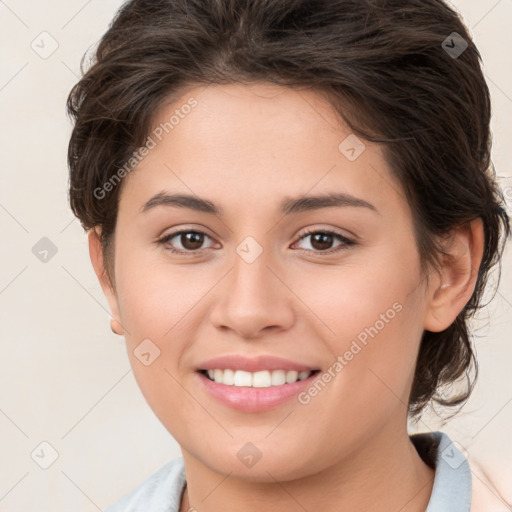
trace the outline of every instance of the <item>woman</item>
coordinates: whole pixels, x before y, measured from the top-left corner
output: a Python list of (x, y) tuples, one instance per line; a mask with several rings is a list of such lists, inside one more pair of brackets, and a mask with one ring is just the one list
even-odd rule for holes
[(133, 0), (122, 7), (97, 49), (94, 63), (70, 94), (68, 108), (75, 122), (69, 148), (71, 207), (88, 233), (92, 263), (112, 311), (112, 331), (125, 336), (134, 375), (149, 405), (181, 447), (183, 457), (171, 461), (107, 511), (323, 510), (472, 511), (486, 508), (466, 456), (441, 432), (407, 435), (407, 419), (417, 419), (428, 402), (457, 407), (467, 401), (475, 379), (457, 393), (451, 387), (476, 367), (467, 321), (479, 306), (489, 270), (500, 260), (510, 225), (490, 162), (490, 102), (477, 49), (456, 13), (441, 0), (324, 0)]

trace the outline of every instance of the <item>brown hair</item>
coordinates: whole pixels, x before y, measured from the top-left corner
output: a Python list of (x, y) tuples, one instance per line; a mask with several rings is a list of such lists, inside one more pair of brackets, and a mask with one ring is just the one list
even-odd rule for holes
[[(499, 263), (510, 228), (490, 156), (490, 96), (480, 65), (480, 55), (458, 15), (441, 0), (223, 0), (133, 0), (123, 5), (97, 47), (93, 64), (71, 91), (67, 108), (75, 123), (69, 145), (70, 205), (86, 230), (100, 225), (109, 276), (113, 278), (111, 251), (121, 185), (112, 187), (103, 199), (94, 192), (102, 187), (145, 141), (158, 108), (186, 87), (200, 84), (266, 81), (289, 87), (308, 87), (325, 94), (340, 117), (362, 138), (382, 144), (387, 159), (400, 181), (414, 215), (417, 242), (423, 269), (437, 262), (440, 254), (439, 237), (479, 216), (484, 221), (485, 249), (473, 295), (451, 326), (442, 332), (423, 332), (409, 404), (409, 416), (416, 417), (431, 399), (443, 405), (462, 405), (471, 394), (478, 370), (471, 344), (468, 320), (479, 307), (490, 268)], [(457, 396), (443, 397), (438, 391), (465, 375), (468, 385)], [(473, 380), (469, 377), (472, 366), (476, 372)]]

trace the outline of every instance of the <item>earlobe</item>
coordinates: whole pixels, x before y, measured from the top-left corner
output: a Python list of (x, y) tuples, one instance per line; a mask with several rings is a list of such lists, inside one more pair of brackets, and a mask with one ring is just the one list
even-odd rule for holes
[(485, 239), (482, 219), (478, 218), (455, 229), (442, 244), (445, 252), (440, 258), (440, 266), (435, 277), (432, 281), (434, 285), (429, 292), (429, 301), (426, 312), (424, 324), (424, 329), (433, 332), (439, 332), (446, 329), (451, 325), (470, 299), (475, 288), (480, 265), (483, 255)]
[(114, 334), (123, 335), (124, 331), (120, 319), (119, 310), (116, 293), (114, 289), (107, 273), (103, 253), (103, 249), (100, 236), (102, 231), (96, 227), (89, 230), (88, 234), (89, 252), (92, 265), (110, 307), (112, 315), (111, 324), (111, 329)]
[(121, 324), (116, 320), (113, 318), (112, 318), (110, 323), (112, 332), (115, 334), (122, 335), (124, 334), (124, 331)]

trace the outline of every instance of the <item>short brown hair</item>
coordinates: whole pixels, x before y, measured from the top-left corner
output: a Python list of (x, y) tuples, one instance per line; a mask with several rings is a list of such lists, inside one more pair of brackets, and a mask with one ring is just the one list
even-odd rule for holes
[[(92, 65), (68, 96), (68, 110), (75, 123), (69, 146), (70, 206), (86, 230), (100, 225), (107, 263), (116, 221), (120, 185), (98, 201), (94, 194), (146, 139), (152, 119), (160, 106), (186, 87), (200, 84), (266, 81), (289, 87), (310, 87), (325, 95), (339, 115), (358, 136), (381, 144), (391, 168), (401, 182), (414, 216), (416, 238), (423, 268), (436, 263), (441, 250), (436, 240), (456, 227), (479, 217), (484, 223), (485, 247), (474, 294), (450, 327), (441, 332), (423, 332), (409, 404), (409, 416), (416, 417), (431, 399), (443, 405), (462, 405), (470, 395), (477, 377), (470, 379), (470, 368), (478, 369), (471, 344), (468, 320), (479, 307), (490, 268), (499, 263), (511, 227), (490, 158), (490, 96), (480, 65), (480, 55), (458, 14), (441, 0), (219, 0), (133, 0), (124, 4), (101, 40)], [(448, 398), (439, 395), (438, 390), (466, 375), (467, 385), (463, 392)]]

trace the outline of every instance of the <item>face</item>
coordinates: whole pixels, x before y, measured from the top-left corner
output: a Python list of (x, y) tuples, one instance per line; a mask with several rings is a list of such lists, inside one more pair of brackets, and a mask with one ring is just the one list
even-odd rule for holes
[[(353, 451), (386, 432), (405, 432), (408, 399), (427, 306), (410, 208), (379, 147), (365, 141), (362, 147), (318, 93), (264, 84), (211, 86), (188, 89), (179, 100), (161, 108), (156, 118), (145, 158), (123, 181), (114, 245), (115, 294), (110, 298), (113, 311), (123, 325), (128, 353), (136, 379), (151, 408), (186, 453), (215, 472), (268, 482), (270, 473), (278, 480), (297, 478), (343, 462)], [(224, 381), (213, 383), (200, 371), (209, 368)], [(293, 369), (316, 372), (295, 383)], [(176, 202), (174, 195), (191, 196), (196, 202)], [(178, 108), (172, 128), (162, 129)], [(211, 363), (207, 361), (226, 356), (236, 358)], [(243, 370), (235, 376), (220, 369)], [(250, 456), (262, 458), (251, 467)], [(337, 194), (337, 201), (325, 197)]]

